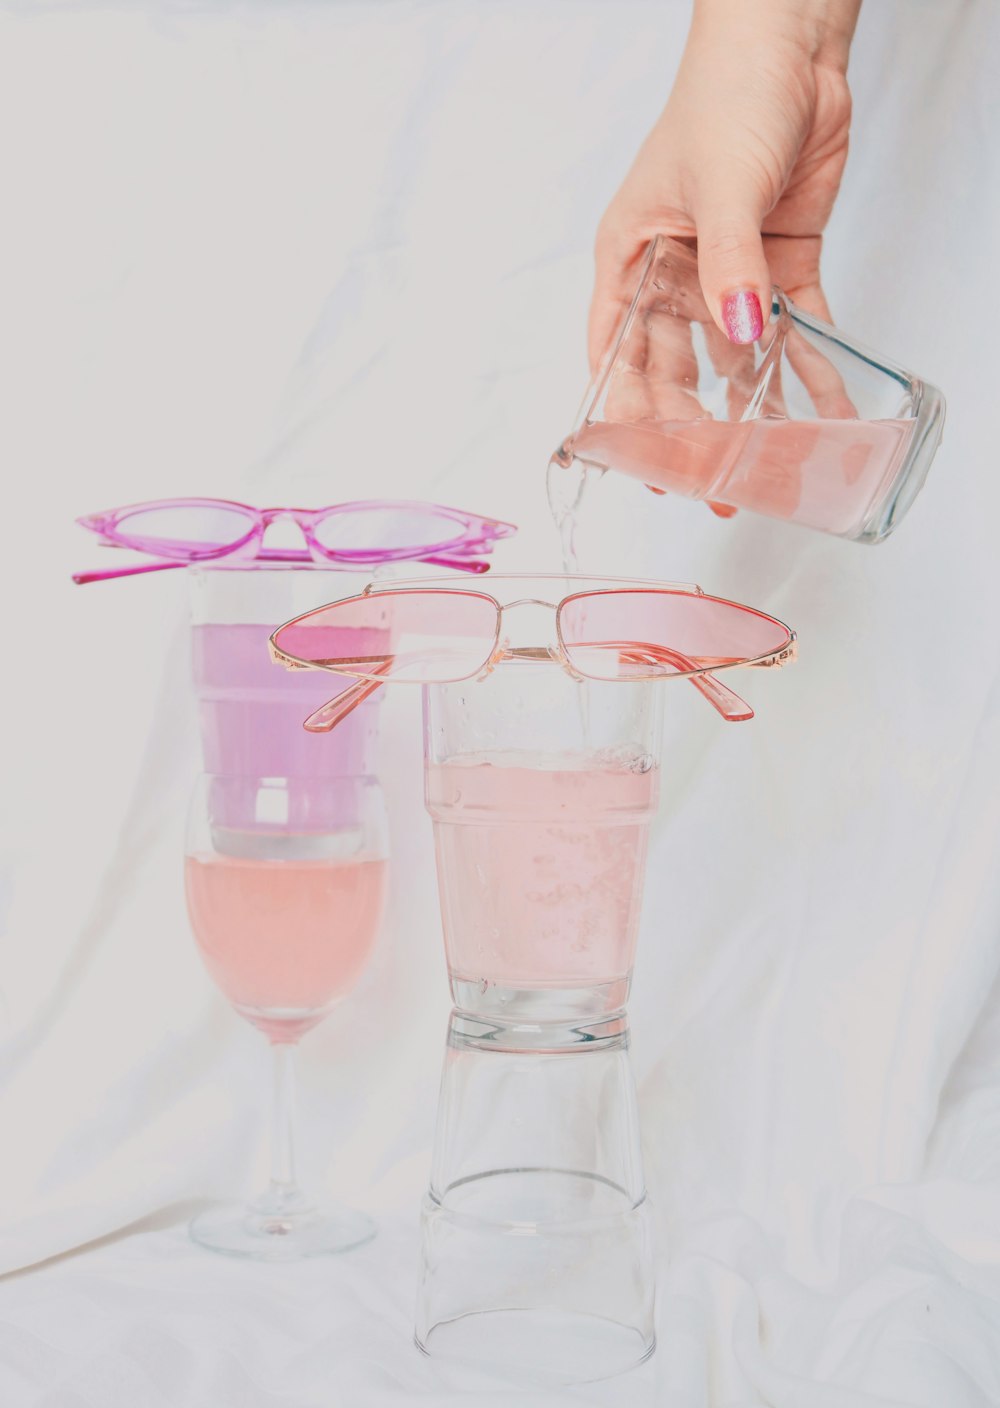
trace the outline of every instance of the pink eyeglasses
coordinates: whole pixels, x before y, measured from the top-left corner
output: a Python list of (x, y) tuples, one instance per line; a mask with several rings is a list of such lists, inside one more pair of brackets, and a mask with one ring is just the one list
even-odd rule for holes
[[(307, 612), (275, 630), (269, 641), (272, 660), (293, 669), (323, 669), (357, 678), (357, 683), (319, 709), (303, 723), (310, 732), (327, 732), (382, 685), (398, 681), (424, 684), (456, 682), (475, 678), (506, 660), (554, 660), (577, 678), (604, 682), (686, 677), (729, 722), (753, 718), (753, 709), (713, 673), (738, 666), (779, 666), (795, 658), (796, 636), (784, 623), (749, 606), (707, 595), (697, 585), (636, 582), (613, 578), (531, 577), (504, 574), (490, 579), (495, 595), (430, 582), (369, 588), (362, 594)], [(551, 637), (549, 644), (513, 645), (508, 628), (513, 611), (527, 607), (535, 609), (529, 620), (533, 641), (541, 634)]]
[[(487, 572), (490, 563), (481, 560), (499, 540), (516, 533), (516, 525), (436, 504), (401, 500), (356, 501), (312, 510), (286, 507), (260, 509), (239, 502), (206, 498), (178, 498), (129, 505), (81, 517), (76, 521), (99, 536), (103, 545), (125, 548), (166, 560), (136, 566), (73, 574), (73, 580), (80, 584), (181, 567), (190, 563), (228, 559), (250, 564), (312, 562), (362, 568), (395, 561), (416, 560), (475, 573)], [(267, 526), (285, 518), (295, 522), (303, 534), (305, 548), (264, 548), (263, 539)]]

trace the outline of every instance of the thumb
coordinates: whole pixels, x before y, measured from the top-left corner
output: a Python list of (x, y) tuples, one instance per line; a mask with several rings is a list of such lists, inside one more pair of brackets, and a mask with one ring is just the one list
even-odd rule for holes
[(694, 211), (697, 234), (699, 277), (708, 307), (716, 323), (732, 343), (751, 344), (760, 337), (766, 318), (770, 315), (772, 282), (762, 245), (761, 225), (765, 211), (759, 196), (748, 181), (734, 178), (731, 168), (714, 171), (710, 184), (706, 182)]

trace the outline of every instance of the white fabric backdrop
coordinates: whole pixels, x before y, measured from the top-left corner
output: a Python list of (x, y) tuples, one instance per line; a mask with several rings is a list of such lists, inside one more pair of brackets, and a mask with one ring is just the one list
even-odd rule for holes
[(1000, 10), (991, 0), (868, 0), (855, 47), (855, 142), (826, 257), (828, 291), (840, 324), (944, 386), (951, 406), (945, 445), (924, 494), (900, 535), (876, 551), (706, 510), (606, 480), (589, 496), (581, 534), (585, 567), (696, 579), (789, 618), (803, 641), (795, 670), (746, 681), (759, 718), (747, 727), (723, 727), (688, 690), (671, 693), (664, 789), (632, 1014), (650, 1182), (661, 1221), (660, 1352), (632, 1381), (533, 1395), (422, 1360), (410, 1343), (417, 1205), (427, 1172), (446, 999), (428, 828), (422, 813), (415, 699), (386, 699), (383, 778), (394, 817), (391, 909), (373, 973), (301, 1051), (302, 1156), (316, 1186), (371, 1209), (382, 1235), (351, 1257), (284, 1269), (231, 1264), (189, 1247), (183, 1225), (193, 1205), (259, 1179), (265, 1070), (262, 1045), (209, 988), (186, 928), (179, 866), (184, 810), (198, 755), (187, 685), (184, 585), (175, 574), (75, 590), (67, 573), (96, 559), (72, 516), (105, 505), (189, 491), (308, 503), (377, 492), (434, 496), (519, 521), (523, 531), (497, 565), (554, 566), (557, 543), (543, 505), (543, 463), (573, 414), (585, 375), (583, 342), (593, 225), (665, 94), (686, 27), (686, 6), (667, 0), (233, 4), (9, 6), (0, 23), (5, 535), (0, 1130), (0, 1400), (6, 1408), (210, 1408), (325, 1405), (623, 1402), (702, 1408), (973, 1408), (1000, 1403), (1000, 673), (995, 426)]

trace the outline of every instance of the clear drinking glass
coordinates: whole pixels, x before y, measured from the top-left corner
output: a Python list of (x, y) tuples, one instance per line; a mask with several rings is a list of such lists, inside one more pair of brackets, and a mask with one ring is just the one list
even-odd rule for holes
[[(329, 779), (375, 776), (380, 694), (358, 707), (336, 730), (322, 736), (304, 732), (301, 721), (332, 695), (350, 687), (350, 679), (321, 673), (277, 671), (268, 659), (267, 640), (275, 625), (300, 611), (361, 590), (371, 581), (371, 575), (332, 570), (275, 566), (255, 569), (216, 567), (188, 568), (193, 681), (198, 707), (204, 771), (223, 776)], [(241, 824), (254, 825), (235, 790), (218, 797), (218, 805), (238, 805)], [(349, 789), (338, 794), (347, 805), (357, 794)], [(292, 790), (288, 800), (294, 808), (301, 794)]]
[(501, 1029), (496, 1022), (454, 1012), (450, 1021), (439, 1103), (438, 1128), (429, 1190), (424, 1199), (415, 1338), (426, 1353), (485, 1365), (538, 1382), (569, 1383), (603, 1379), (637, 1366), (655, 1349), (653, 1242), (642, 1168), (639, 1124), (625, 1013), (584, 1022), (524, 1024)]
[(185, 858), (185, 883), (190, 924), (209, 975), (239, 1014), (260, 1030), (271, 1044), (274, 1070), (272, 1170), (269, 1186), (252, 1204), (215, 1206), (195, 1218), (190, 1227), (193, 1240), (216, 1251), (267, 1260), (281, 1260), (348, 1249), (369, 1239), (376, 1229), (367, 1215), (350, 1209), (318, 1207), (297, 1185), (293, 1150), (292, 1065), (295, 1044), (351, 990), (365, 968), (379, 933), (387, 873), (387, 836), (382, 791), (372, 777), (293, 778), (208, 775), (200, 778), (190, 809)]
[(565, 499), (557, 477), (560, 468), (613, 469), (637, 477), (655, 489), (744, 509), (868, 544), (881, 541), (900, 523), (922, 485), (941, 438), (945, 406), (941, 392), (794, 305), (776, 288), (763, 336), (751, 346), (734, 347), (714, 325), (702, 295), (693, 247), (660, 235), (651, 242), (637, 290), (599, 372), (588, 389), (576, 425), (554, 455), (549, 475), (555, 502)]
[(425, 786), (427, 807), (433, 819), (445, 946), (453, 1001), (461, 1011), (508, 1020), (570, 1020), (619, 1010), (626, 1003), (635, 953), (649, 826), (658, 804), (661, 689), (652, 681), (602, 683), (575, 679), (555, 661), (520, 659), (504, 663), (480, 681), (425, 687)]
[(430, 1186), (424, 1202), (415, 1340), (427, 1353), (491, 1364), (536, 1380), (569, 1382), (603, 1378), (633, 1367), (653, 1352), (654, 1339), (652, 1254), (625, 1012), (634, 959), (649, 826), (658, 801), (660, 701), (657, 681), (601, 682), (575, 679), (554, 659), (519, 658), (500, 663), (485, 679), (424, 687), (427, 806), (433, 819), (446, 953), (453, 1000)]

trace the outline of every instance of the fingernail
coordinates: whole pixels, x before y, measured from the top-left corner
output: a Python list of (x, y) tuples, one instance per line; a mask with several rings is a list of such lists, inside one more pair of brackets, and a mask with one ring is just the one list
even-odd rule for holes
[(722, 306), (722, 316), (727, 335), (732, 342), (738, 344), (746, 344), (754, 342), (761, 336), (763, 329), (763, 319), (760, 301), (756, 293), (744, 290), (725, 296)]

